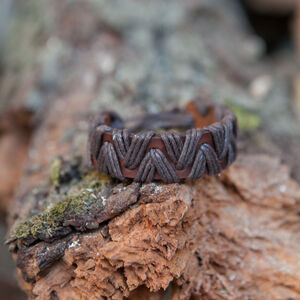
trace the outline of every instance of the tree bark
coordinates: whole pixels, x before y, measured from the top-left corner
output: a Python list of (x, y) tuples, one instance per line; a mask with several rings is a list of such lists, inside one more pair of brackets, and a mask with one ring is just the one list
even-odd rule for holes
[[(57, 67), (51, 80), (41, 70), (31, 87), (47, 98), (40, 102), (34, 113), (35, 125), (28, 146), (28, 156), (9, 213), (10, 232), (7, 241), (17, 264), (19, 283), (31, 299), (167, 299), (283, 299), (300, 297), (299, 218), (300, 187), (289, 175), (290, 171), (277, 156), (247, 152), (270, 148), (277, 155), (283, 147), (287, 157), (292, 158), (287, 146), (270, 142), (265, 136), (289, 137), (284, 128), (273, 126), (281, 112), (275, 105), (283, 100), (271, 95), (279, 85), (283, 90), (288, 83), (276, 78), (271, 78), (271, 83), (260, 81), (267, 71), (274, 70), (269, 64), (259, 61), (260, 45), (250, 34), (239, 16), (239, 9), (232, 4), (191, 1), (170, 2), (165, 6), (158, 2), (134, 2), (126, 0), (120, 2), (118, 14), (108, 0), (94, 5), (79, 2), (70, 7), (59, 0), (58, 26), (48, 37), (47, 49), (53, 47), (60, 54), (51, 63)], [(247, 109), (237, 109), (241, 127), (240, 155), (236, 163), (220, 176), (212, 177), (206, 176), (200, 180), (177, 184), (118, 182), (88, 168), (86, 154), (88, 120), (101, 109), (115, 110), (125, 117), (166, 108), (167, 103), (183, 105), (198, 95), (207, 94), (236, 108), (243, 104)], [(50, 81), (54, 88), (46, 93), (41, 87)], [(258, 134), (261, 123), (261, 113), (268, 122)], [(264, 140), (255, 145), (249, 133)], [(296, 121), (286, 116), (291, 128), (297, 128)], [(143, 18), (133, 12), (137, 9), (141, 9)], [(257, 90), (257, 84), (262, 82), (264, 87)], [(48, 67), (46, 58), (41, 69)], [(26, 106), (25, 96), (19, 102)], [(262, 107), (271, 108), (261, 112)], [(271, 103), (266, 99), (273, 96)]]
[[(299, 275), (299, 221), (298, 210), (300, 198), (300, 187), (288, 176), (288, 168), (280, 164), (278, 159), (262, 155), (241, 155), (238, 161), (219, 178), (207, 176), (201, 180), (184, 184), (162, 184), (154, 183), (138, 186), (132, 182), (127, 186), (120, 184), (115, 187), (105, 201), (100, 213), (91, 216), (92, 212), (81, 215), (70, 216), (71, 205), (66, 208), (63, 227), (68, 228), (65, 233), (60, 227), (52, 228), (51, 237), (41, 231), (29, 239), (18, 239), (19, 248), (15, 256), (19, 270), (22, 275), (21, 284), (32, 299), (94, 299), (120, 299), (127, 297), (134, 299), (138, 293), (145, 299), (155, 296), (160, 300), (167, 294), (173, 299), (264, 299), (268, 298), (277, 299), (298, 298), (300, 294)], [(87, 228), (87, 223), (93, 219), (93, 229)], [(104, 198), (97, 193), (97, 202)], [(100, 218), (104, 210), (106, 217)]]

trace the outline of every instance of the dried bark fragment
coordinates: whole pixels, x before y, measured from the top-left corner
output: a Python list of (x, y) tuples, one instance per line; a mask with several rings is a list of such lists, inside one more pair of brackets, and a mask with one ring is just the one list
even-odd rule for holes
[[(181, 184), (160, 184), (154, 183), (142, 185), (139, 189), (139, 201), (118, 216), (109, 220), (105, 226), (90, 232), (78, 233), (52, 243), (40, 242), (33, 246), (22, 248), (16, 254), (21, 261), (18, 265), (24, 276), (23, 283), (30, 291), (31, 299), (52, 299), (53, 295), (61, 299), (101, 299), (106, 297), (112, 299), (133, 298), (142, 293), (146, 299), (162, 299), (167, 294), (173, 299), (249, 299), (283, 299), (300, 297), (299, 248), (299, 219), (300, 187), (289, 176), (289, 169), (280, 163), (278, 159), (263, 155), (258, 156), (242, 155), (234, 165), (219, 178), (206, 176), (203, 180)], [(29, 264), (36, 267), (28, 268)]]
[(62, 199), (58, 203), (53, 203), (52, 197), (60, 195), (62, 191), (49, 193), (44, 196), (45, 203), (50, 203), (43, 211), (16, 225), (10, 234), (7, 243), (17, 242), (17, 246), (21, 247), (23, 245), (28, 246), (39, 241), (45, 241), (49, 242), (54, 241), (69, 234), (74, 230), (81, 231), (97, 229), (101, 223), (112, 218), (126, 209), (137, 201), (139, 184), (138, 183), (124, 184), (117, 184), (112, 181), (106, 176), (95, 171), (92, 171), (86, 174), (79, 175), (84, 176), (82, 180), (73, 184), (68, 185), (68, 192), (63, 193)]

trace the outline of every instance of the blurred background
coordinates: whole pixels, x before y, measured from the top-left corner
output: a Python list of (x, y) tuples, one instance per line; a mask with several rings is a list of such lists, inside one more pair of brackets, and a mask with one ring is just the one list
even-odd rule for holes
[(172, 105), (183, 105), (198, 95), (205, 95), (230, 106), (237, 114), (240, 126), (239, 150), (246, 152), (263, 152), (278, 156), (290, 166), (293, 178), (300, 182), (300, 74), (298, 63), (300, 52), (300, 2), (295, 0), (81, 0), (1, 0), (0, 5), (0, 204), (0, 281), (1, 299), (27, 299), (19, 289), (14, 275), (15, 267), (4, 243), (6, 231), (6, 215), (17, 188), (22, 182), (22, 177), (39, 170), (40, 165), (25, 167), (27, 158), (34, 154), (30, 151), (34, 135), (39, 129), (53, 102), (63, 98), (75, 90), (81, 90), (79, 97), (88, 97), (93, 99), (91, 115), (103, 108), (115, 109), (123, 114), (135, 112), (140, 113), (146, 111), (155, 112)]

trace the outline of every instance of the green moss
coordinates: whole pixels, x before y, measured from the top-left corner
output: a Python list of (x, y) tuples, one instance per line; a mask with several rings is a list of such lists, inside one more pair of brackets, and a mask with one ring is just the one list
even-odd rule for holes
[(239, 128), (242, 131), (247, 131), (249, 132), (257, 130), (261, 125), (262, 124), (261, 119), (259, 115), (253, 112), (247, 110), (235, 104), (233, 104), (228, 101), (226, 101), (227, 106), (231, 108), (234, 112), (236, 115), (238, 120)]
[(90, 172), (82, 178), (82, 184), (84, 187), (93, 189), (96, 188), (102, 189), (106, 189), (111, 182), (111, 177), (108, 177), (110, 176), (104, 174), (97, 171), (92, 171)]
[(50, 237), (53, 235), (58, 227), (62, 226), (64, 220), (66, 216), (75, 216), (87, 214), (92, 206), (97, 208), (100, 202), (97, 197), (97, 195), (100, 191), (105, 193), (108, 192), (111, 180), (109, 177), (96, 171), (92, 171), (82, 178), (81, 182), (77, 185), (78, 191), (65, 196), (62, 201), (45, 209), (42, 213), (34, 216), (18, 225), (13, 233), (11, 234), (10, 239), (21, 240), (31, 236), (35, 238), (40, 234)]
[(58, 157), (52, 163), (50, 169), (50, 177), (51, 181), (55, 187), (59, 187), (60, 183), (60, 171), (63, 163), (62, 158)]

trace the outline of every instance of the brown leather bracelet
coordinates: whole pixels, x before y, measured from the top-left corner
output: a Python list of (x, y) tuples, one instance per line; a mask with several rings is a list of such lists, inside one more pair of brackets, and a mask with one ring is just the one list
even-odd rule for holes
[[(115, 112), (103, 111), (96, 120), (91, 124), (88, 143), (89, 161), (92, 166), (102, 172), (120, 180), (131, 178), (139, 182), (150, 182), (154, 180), (162, 180), (168, 183), (177, 182), (181, 179), (193, 179), (200, 178), (205, 173), (211, 175), (220, 173), (224, 169), (230, 166), (236, 157), (237, 119), (233, 112), (225, 106), (201, 100), (196, 100), (187, 104), (184, 110), (175, 109), (167, 112), (146, 115), (134, 125), (126, 129), (123, 121)], [(183, 132), (179, 130), (191, 128)]]

